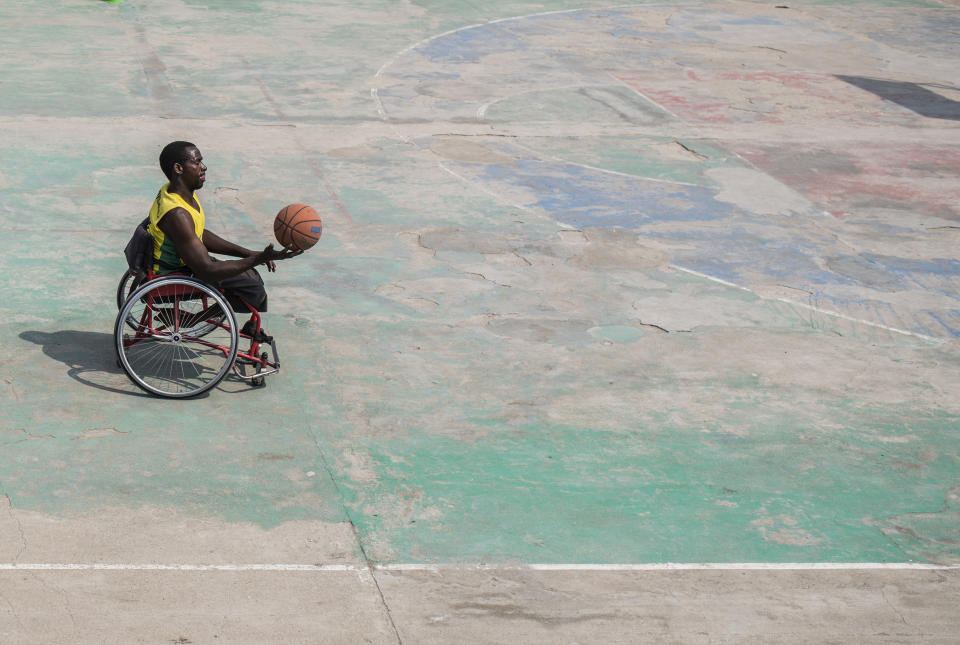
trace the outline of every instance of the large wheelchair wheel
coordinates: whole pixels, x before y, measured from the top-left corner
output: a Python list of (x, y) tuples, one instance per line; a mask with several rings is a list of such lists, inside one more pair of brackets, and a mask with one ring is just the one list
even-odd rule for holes
[(198, 395), (212, 388), (223, 379), (234, 364), (239, 346), (236, 319), (229, 304), (220, 292), (195, 278), (179, 276), (159, 278), (145, 283), (128, 296), (117, 317), (114, 329), (115, 347), (120, 364), (134, 383), (149, 393), (164, 397), (184, 398)]

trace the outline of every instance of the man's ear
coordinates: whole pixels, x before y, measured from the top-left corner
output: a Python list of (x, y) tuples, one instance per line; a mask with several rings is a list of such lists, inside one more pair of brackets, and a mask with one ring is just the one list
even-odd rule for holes
[(178, 162), (177, 162), (173, 165), (172, 169), (175, 174), (179, 175), (183, 174), (184, 170), (182, 163)]

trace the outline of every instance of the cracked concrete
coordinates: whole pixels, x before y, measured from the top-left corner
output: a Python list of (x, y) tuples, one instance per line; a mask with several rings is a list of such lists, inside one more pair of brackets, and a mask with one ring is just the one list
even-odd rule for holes
[[(959, 346), (956, 235), (958, 218), (956, 1), (774, 6), (737, 1), (590, 8), (563, 0), (540, 3), (319, 3), (61, 0), (0, 4), (6, 62), (0, 105), (0, 231), (0, 344), (9, 366), (0, 388), (0, 643), (212, 643), (953, 642), (957, 631)], [(279, 340), (284, 370), (257, 391), (231, 378), (203, 399), (173, 402), (142, 397), (114, 363), (111, 333), (123, 243), (162, 179), (154, 161), (165, 140), (195, 139), (210, 165), (209, 185), (200, 195), (210, 228), (252, 247), (271, 239), (273, 215), (287, 202), (311, 203), (324, 218), (324, 239), (307, 254), (265, 275), (272, 302), (266, 325)]]
[[(15, 563), (19, 561), (27, 547), (26, 537), (23, 526), (15, 511), (12, 501), (7, 493), (3, 492), (2, 496), (3, 504), (8, 521), (6, 522), (0, 522), (0, 542), (7, 544), (13, 544), (15, 549), (10, 560)], [(8, 531), (3, 531), (3, 524), (14, 529), (9, 533), (13, 533), (13, 540), (9, 539), (10, 535), (3, 535)], [(0, 480), (0, 491), (3, 491), (3, 484)]]

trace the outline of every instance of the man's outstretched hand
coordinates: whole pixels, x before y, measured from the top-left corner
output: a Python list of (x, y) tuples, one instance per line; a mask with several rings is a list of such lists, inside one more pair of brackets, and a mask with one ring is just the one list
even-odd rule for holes
[(285, 247), (279, 250), (274, 249), (273, 243), (266, 246), (258, 255), (258, 259), (257, 264), (265, 264), (269, 272), (273, 272), (276, 270), (275, 261), (285, 260), (302, 254), (303, 250), (297, 249), (295, 250), (289, 247)]

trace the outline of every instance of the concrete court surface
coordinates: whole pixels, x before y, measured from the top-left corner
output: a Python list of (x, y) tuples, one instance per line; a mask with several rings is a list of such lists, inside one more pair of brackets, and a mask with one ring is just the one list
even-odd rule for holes
[[(0, 417), (0, 643), (660, 643), (958, 642), (960, 571), (960, 8), (956, 1), (639, 3), (607, 7), (576, 2), (150, 0), (0, 3), (0, 348), (5, 356)], [(111, 338), (124, 243), (163, 180), (155, 161), (161, 147), (174, 138), (197, 142), (210, 169), (201, 198), (211, 230), (255, 248), (271, 239), (273, 214), (289, 202), (311, 203), (325, 219), (321, 244), (266, 278), (271, 300), (265, 326), (278, 338), (284, 370), (259, 390), (232, 379), (195, 401), (159, 400), (142, 395), (115, 365)]]

